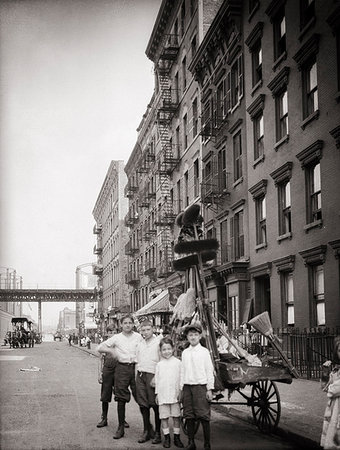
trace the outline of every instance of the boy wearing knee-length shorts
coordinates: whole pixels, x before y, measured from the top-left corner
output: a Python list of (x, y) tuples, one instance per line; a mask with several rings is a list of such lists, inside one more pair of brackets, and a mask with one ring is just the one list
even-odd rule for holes
[(200, 344), (200, 340), (202, 336), (202, 327), (198, 324), (190, 324), (185, 331), (190, 346), (182, 352), (181, 377), (180, 385), (182, 389), (183, 416), (186, 421), (189, 441), (186, 449), (195, 450), (196, 446), (194, 441), (195, 429), (195, 421), (199, 419), (202, 424), (204, 437), (204, 449), (207, 450), (211, 449), (210, 442), (210, 403), (212, 399), (212, 390), (214, 387), (214, 368), (209, 351)]

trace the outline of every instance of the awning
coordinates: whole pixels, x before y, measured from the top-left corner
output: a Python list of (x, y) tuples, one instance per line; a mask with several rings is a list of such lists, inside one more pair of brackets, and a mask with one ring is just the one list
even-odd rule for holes
[(169, 300), (169, 296), (168, 289), (167, 289), (163, 291), (158, 295), (137, 311), (135, 313), (136, 316), (141, 316), (145, 315), (152, 314), (167, 312), (172, 312), (173, 307), (170, 305)]

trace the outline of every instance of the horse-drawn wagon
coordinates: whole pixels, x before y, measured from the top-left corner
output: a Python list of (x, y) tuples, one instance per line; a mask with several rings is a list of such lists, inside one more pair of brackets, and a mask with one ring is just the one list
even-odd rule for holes
[[(256, 355), (250, 354), (234, 336), (213, 316), (207, 290), (204, 273), (204, 262), (215, 259), (219, 245), (216, 239), (204, 239), (202, 227), (203, 219), (200, 213), (200, 206), (196, 204), (189, 207), (176, 217), (176, 224), (180, 229), (178, 240), (174, 248), (177, 257), (174, 262), (174, 269), (183, 273), (185, 281), (185, 292), (178, 299), (173, 312), (172, 322), (173, 328), (172, 337), (179, 344), (185, 327), (194, 322), (199, 322), (202, 327), (205, 344), (209, 351), (215, 368), (215, 395), (212, 404), (245, 405), (251, 408), (254, 422), (262, 432), (272, 432), (278, 425), (281, 413), (280, 398), (276, 382), (291, 383), (293, 378), (300, 376), (282, 350), (279, 341), (273, 333), (268, 313), (264, 312), (248, 321), (247, 327), (252, 326), (266, 338), (278, 357), (274, 360), (267, 356), (262, 359)], [(226, 350), (219, 348), (216, 337), (217, 332), (227, 343)], [(231, 394), (237, 391), (245, 401), (230, 402)], [(242, 390), (247, 386), (251, 387), (246, 393)], [(228, 401), (224, 400), (227, 391)]]
[(36, 333), (34, 327), (34, 323), (30, 318), (24, 317), (15, 317), (11, 319), (12, 327), (12, 331), (10, 332), (9, 339), (10, 347), (17, 348), (21, 348), (34, 347), (35, 339), (35, 335)]

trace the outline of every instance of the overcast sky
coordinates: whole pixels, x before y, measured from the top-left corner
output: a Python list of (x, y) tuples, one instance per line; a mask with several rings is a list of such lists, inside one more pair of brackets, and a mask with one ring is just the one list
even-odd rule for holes
[[(0, 266), (14, 268), (23, 279), (23, 287), (75, 288), (75, 270), (78, 265), (94, 261), (93, 248), (95, 240), (92, 230), (94, 223), (92, 212), (111, 160), (120, 159), (127, 161), (137, 138), (136, 129), (152, 95), (154, 82), (152, 64), (144, 54), (162, 0), (0, 0), (0, 147), (1, 155), (0, 178), (0, 211), (1, 217), (0, 252)], [(44, 323), (55, 322), (56, 314), (65, 304), (44, 305)]]

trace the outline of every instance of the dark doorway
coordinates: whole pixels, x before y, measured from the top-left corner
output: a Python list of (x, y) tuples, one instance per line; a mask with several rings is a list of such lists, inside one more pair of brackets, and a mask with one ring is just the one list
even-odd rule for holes
[(269, 311), (268, 312), (271, 317), (271, 306), (270, 283), (270, 279), (269, 275), (264, 275), (255, 278), (255, 316), (265, 311)]

